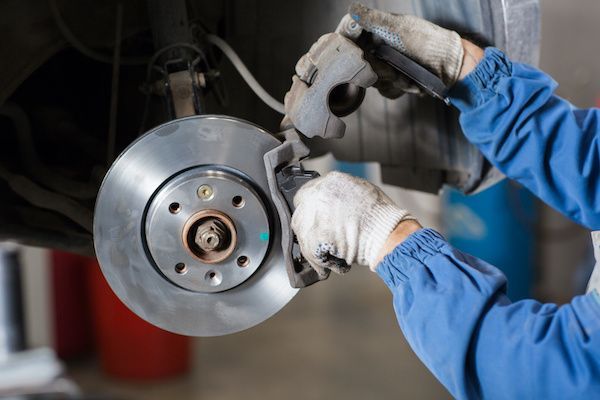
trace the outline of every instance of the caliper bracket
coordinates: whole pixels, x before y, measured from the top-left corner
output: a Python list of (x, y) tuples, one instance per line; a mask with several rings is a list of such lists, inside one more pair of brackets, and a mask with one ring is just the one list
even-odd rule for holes
[(281, 244), (285, 263), (291, 286), (295, 288), (303, 288), (311, 285), (319, 281), (327, 279), (329, 272), (324, 276), (320, 276), (301, 255), (300, 248), (291, 228), (291, 216), (294, 210), (293, 197), (303, 184), (319, 176), (317, 172), (304, 170), (299, 161), (309, 155), (309, 150), (301, 141), (295, 129), (290, 129), (283, 132), (285, 139), (281, 145), (268, 152), (264, 156), (264, 160), (270, 193), (280, 221), (281, 231)]

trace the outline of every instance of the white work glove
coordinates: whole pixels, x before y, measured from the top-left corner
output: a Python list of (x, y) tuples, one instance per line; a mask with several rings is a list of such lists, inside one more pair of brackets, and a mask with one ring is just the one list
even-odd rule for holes
[(294, 199), (295, 211), (292, 218), (292, 227), (300, 245), (302, 254), (310, 264), (321, 276), (329, 269), (337, 273), (345, 273), (353, 263), (369, 266), (374, 272), (376, 266), (377, 258), (392, 231), (404, 220), (413, 219), (406, 210), (399, 208), (381, 189), (362, 179), (338, 172), (332, 172), (327, 175), (308, 182), (299, 190)]
[[(358, 3), (350, 5), (349, 13), (353, 20), (365, 30), (372, 33), (374, 41), (383, 42), (411, 58), (435, 74), (449, 87), (455, 84), (461, 72), (464, 52), (462, 40), (459, 34), (412, 15), (394, 14), (372, 9)], [(375, 86), (384, 97), (395, 98), (406, 92), (419, 92), (417, 88), (411, 84), (398, 72), (382, 61), (370, 59), (369, 60), (379, 79)]]

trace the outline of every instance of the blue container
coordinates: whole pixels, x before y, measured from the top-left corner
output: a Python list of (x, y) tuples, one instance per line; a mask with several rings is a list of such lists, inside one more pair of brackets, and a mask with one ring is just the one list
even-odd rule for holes
[(537, 215), (535, 198), (525, 189), (513, 182), (506, 180), (476, 195), (466, 196), (452, 189), (445, 189), (442, 214), (445, 235), (451, 244), (460, 250), (482, 259), (502, 270), (508, 279), (508, 293), (512, 301), (531, 297), (535, 259), (535, 227)]
[[(348, 162), (340, 161), (336, 160), (333, 166), (333, 169), (339, 171), (368, 180), (373, 178), (373, 163), (353, 162)], [(377, 168), (375, 165), (375, 169)]]

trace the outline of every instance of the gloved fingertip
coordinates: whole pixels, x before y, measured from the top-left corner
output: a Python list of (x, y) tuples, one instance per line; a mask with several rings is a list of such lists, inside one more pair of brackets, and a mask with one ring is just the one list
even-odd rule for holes
[(326, 278), (328, 275), (328, 269), (327, 269), (319, 264), (314, 262), (311, 262), (309, 259), (309, 263), (312, 269), (316, 271), (320, 278)]
[(351, 15), (356, 15), (359, 19), (366, 12), (370, 10), (369, 7), (366, 6), (359, 2), (354, 2), (349, 6), (348, 11)]
[(336, 246), (332, 243), (324, 242), (320, 243), (314, 253), (314, 258), (320, 265), (321, 268), (332, 271), (337, 274), (343, 274), (347, 273), (350, 269), (350, 265), (342, 258), (338, 256), (338, 252)]
[(288, 115), (285, 115), (281, 122), (280, 123), (280, 128), (281, 130), (285, 130), (289, 129), (293, 127), (293, 123), (291, 119)]
[(371, 9), (358, 2), (355, 2), (350, 5), (348, 12), (351, 15), (352, 19), (359, 23), (363, 21), (365, 17), (371, 10)]
[(335, 262), (329, 262), (327, 268), (337, 274), (342, 275), (347, 273), (351, 270), (351, 266), (349, 265), (345, 262), (340, 262), (336, 260)]

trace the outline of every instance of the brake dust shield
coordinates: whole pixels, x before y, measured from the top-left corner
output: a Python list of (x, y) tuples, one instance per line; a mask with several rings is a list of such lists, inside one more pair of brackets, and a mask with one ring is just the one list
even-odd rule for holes
[(281, 251), (281, 228), (270, 199), (263, 155), (282, 143), (257, 126), (234, 118), (218, 116), (197, 116), (169, 122), (150, 131), (128, 147), (114, 163), (104, 180), (97, 199), (94, 224), (94, 244), (101, 268), (108, 282), (116, 294), (133, 312), (154, 325), (179, 334), (198, 336), (215, 336), (233, 333), (249, 328), (267, 319), (283, 307), (298, 291), (290, 286)]

